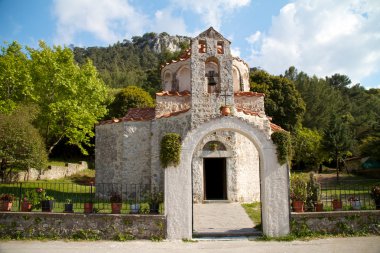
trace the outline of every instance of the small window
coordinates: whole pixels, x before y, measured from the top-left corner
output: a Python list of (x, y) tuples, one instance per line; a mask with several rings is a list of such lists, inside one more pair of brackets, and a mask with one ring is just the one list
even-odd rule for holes
[(224, 42), (222, 41), (218, 41), (217, 44), (217, 53), (220, 54), (224, 54)]
[(206, 44), (206, 40), (199, 40), (198, 49), (199, 49), (199, 53), (206, 53), (206, 48), (207, 48)]
[(204, 151), (225, 151), (227, 150), (224, 144), (218, 141), (210, 141), (206, 143), (203, 148)]

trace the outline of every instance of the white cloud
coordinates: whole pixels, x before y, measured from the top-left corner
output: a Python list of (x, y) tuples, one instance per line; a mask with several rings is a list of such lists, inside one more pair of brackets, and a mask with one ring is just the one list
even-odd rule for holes
[(112, 43), (123, 38), (142, 33), (143, 29), (147, 22), (147, 18), (143, 13), (139, 13), (135, 8), (128, 3), (128, 0), (114, 0), (110, 1), (106, 0), (97, 0), (96, 2), (89, 0), (55, 0), (54, 3), (53, 12), (57, 19), (57, 33), (55, 39), (57, 43), (75, 43), (74, 38), (78, 33), (87, 32), (92, 34), (98, 39), (107, 43)]
[(238, 47), (231, 47), (230, 50), (231, 50), (231, 54), (234, 56), (240, 57), (241, 53), (240, 48)]
[(185, 0), (171, 0), (172, 4), (171, 5), (178, 8), (191, 11), (199, 15), (201, 19), (205, 26), (213, 26), (215, 29), (220, 30), (223, 19), (226, 19), (226, 16), (231, 13), (236, 9), (246, 6), (250, 4), (250, 0), (191, 0), (193, 1)]
[(185, 22), (184, 22), (183, 18), (179, 17), (175, 17), (172, 15), (172, 11), (170, 7), (165, 9), (159, 10), (155, 12), (154, 17), (154, 22), (152, 22), (150, 26), (150, 30), (158, 33), (161, 32), (167, 32), (168, 34), (175, 35), (190, 35), (187, 31)]
[(278, 16), (272, 18), (272, 25), (269, 31), (265, 33), (258, 31), (246, 39), (252, 46), (252, 53), (250, 61), (250, 66), (259, 66), (274, 74), (283, 73), (289, 66), (294, 65), (300, 70), (323, 77), (337, 73), (346, 74), (355, 82), (359, 82), (369, 75), (379, 73), (380, 59), (380, 6), (376, 0), (354, 0), (340, 1), (320, 0), (316, 1), (297, 0), (282, 7)]

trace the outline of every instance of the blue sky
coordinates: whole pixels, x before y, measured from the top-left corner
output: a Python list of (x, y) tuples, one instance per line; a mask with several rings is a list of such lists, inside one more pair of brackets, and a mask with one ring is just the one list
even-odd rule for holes
[(260, 67), (273, 74), (281, 74), (291, 65), (311, 75), (322, 77), (336, 73), (347, 74), (354, 83), (360, 83), (367, 88), (374, 87), (380, 88), (380, 0), (374, 0), (191, 0), (49, 0), (0, 0), (0, 42), (17, 40), (22, 45), (37, 47), (39, 39), (51, 44), (86, 46), (105, 46), (148, 32), (167, 32), (172, 35), (180, 35), (195, 36), (210, 26), (214, 27), (232, 42), (233, 53), (248, 62), (251, 67)]

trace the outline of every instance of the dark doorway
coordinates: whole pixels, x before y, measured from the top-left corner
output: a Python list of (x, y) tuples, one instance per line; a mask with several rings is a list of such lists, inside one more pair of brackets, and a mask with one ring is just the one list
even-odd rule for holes
[(204, 158), (204, 182), (205, 196), (205, 200), (227, 200), (226, 183), (226, 158)]

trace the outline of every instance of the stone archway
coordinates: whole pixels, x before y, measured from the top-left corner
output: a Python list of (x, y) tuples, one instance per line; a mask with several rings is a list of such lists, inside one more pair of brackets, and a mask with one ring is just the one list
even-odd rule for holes
[(221, 117), (209, 121), (190, 131), (184, 138), (182, 143), (181, 162), (178, 167), (170, 167), (165, 169), (165, 211), (167, 218), (167, 235), (168, 239), (192, 238), (192, 199), (191, 162), (195, 148), (202, 138), (212, 131), (225, 130), (238, 132), (250, 140), (256, 147), (259, 153), (260, 159), (260, 170), (262, 213), (263, 234), (270, 236), (282, 236), (289, 233), (289, 199), (288, 195), (289, 181), (289, 173), (286, 165), (280, 165), (277, 160), (276, 149), (269, 136), (259, 129), (241, 119), (234, 117)]

